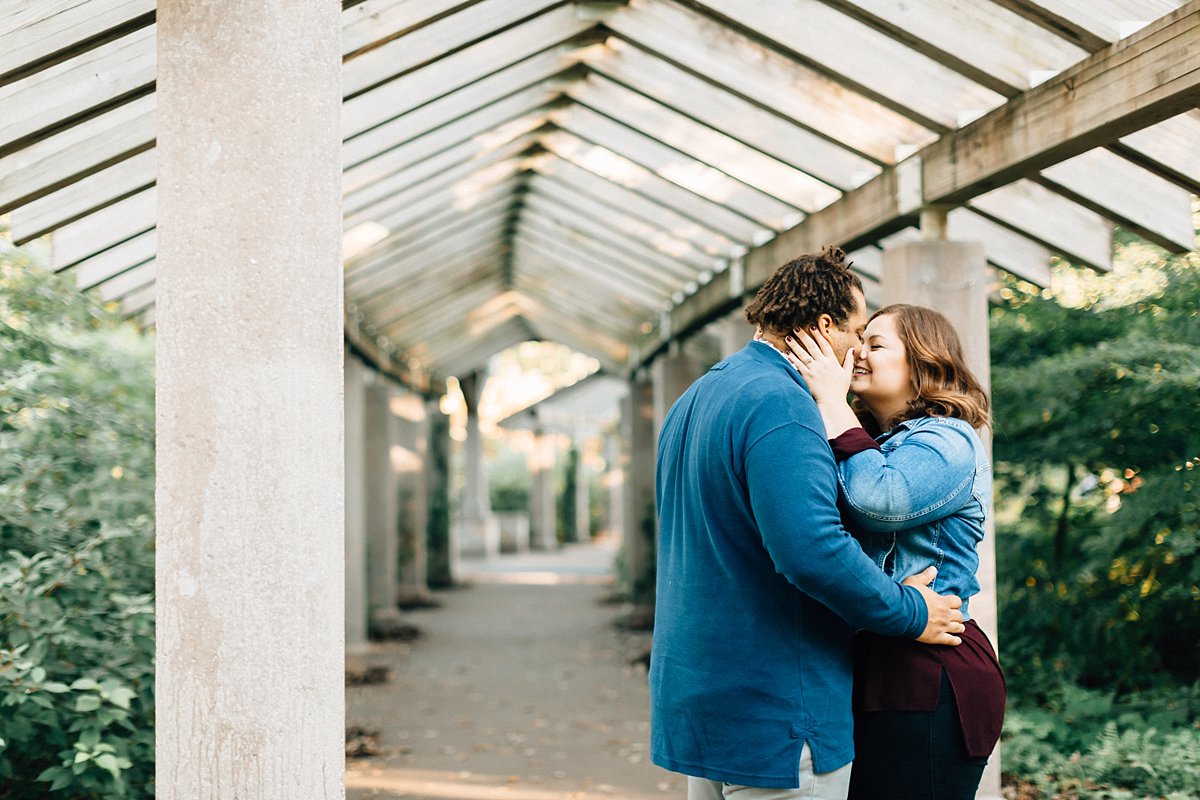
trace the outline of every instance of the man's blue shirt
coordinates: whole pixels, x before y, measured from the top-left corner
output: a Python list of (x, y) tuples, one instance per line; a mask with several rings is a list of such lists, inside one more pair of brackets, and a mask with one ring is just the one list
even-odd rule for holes
[(926, 625), (926, 608), (919, 592), (886, 578), (839, 523), (836, 467), (818, 410), (798, 373), (767, 344), (755, 342), (714, 367), (673, 404), (659, 435), (656, 492), (660, 520), (655, 628), (650, 673), (653, 760), (672, 771), (741, 785), (785, 788), (797, 786), (800, 754), (805, 740), (810, 744), (817, 773), (835, 770), (853, 758), (851, 703), (851, 639), (853, 626), (915, 639)]

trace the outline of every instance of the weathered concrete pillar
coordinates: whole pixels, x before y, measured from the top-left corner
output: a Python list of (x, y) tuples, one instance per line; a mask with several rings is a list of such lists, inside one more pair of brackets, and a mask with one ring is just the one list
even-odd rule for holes
[(379, 377), (365, 388), (364, 439), (364, 488), (369, 626), (378, 635), (399, 625), (400, 614), (397, 607), (399, 548), (399, 481), (392, 462), (392, 443), (396, 440), (398, 424), (390, 406), (394, 389), (383, 379)]
[(437, 397), (426, 400), (427, 436), (427, 447), (425, 465), (425, 476), (427, 512), (426, 546), (427, 562), (426, 579), (430, 587), (445, 588), (453, 585), (456, 577), (456, 558), (451, 540), (450, 507), (450, 457), (451, 445), (449, 417), (440, 410), (440, 401)]
[(369, 613), (368, 592), (365, 469), (365, 385), (366, 373), (363, 363), (347, 350), (344, 355), (344, 435), (345, 481), (344, 532), (345, 588), (345, 640), (347, 650), (352, 653), (361, 652), (367, 646)]
[[(990, 393), (990, 367), (986, 259), (983, 246), (979, 243), (933, 240), (904, 242), (884, 252), (882, 262), (883, 304), (906, 303), (934, 308), (946, 316), (959, 334), (968, 365)], [(970, 600), (971, 613), (999, 651), (997, 620), (994, 524), (989, 514), (985, 537), (979, 547), (981, 592)], [(1000, 798), (999, 750), (991, 758), (978, 794), (982, 798)], [(945, 228), (937, 223), (941, 215), (935, 213), (922, 215), (922, 224), (933, 237)], [(990, 429), (985, 429), (981, 434), (987, 447), (991, 447)]]
[(741, 350), (754, 335), (756, 328), (745, 320), (744, 309), (740, 308), (714, 324), (720, 343), (720, 357), (724, 359)]
[(655, 503), (655, 477), (656, 461), (653, 382), (643, 376), (636, 376), (629, 382), (629, 392), (622, 402), (621, 429), (624, 453), (622, 465), (625, 503), (623, 549), (630, 587), (630, 600), (637, 610), (649, 614), (653, 611), (655, 588), (656, 541), (657, 517)]
[(480, 371), (459, 380), (467, 406), (467, 436), (464, 448), (464, 486), (456, 528), (458, 535), (458, 555), (473, 557), (495, 557), (499, 551), (499, 532), (497, 523), (491, 512), (488, 482), (484, 457), (482, 436), (479, 425), (479, 404), (486, 378)]
[(157, 42), (158, 163), (157, 344), (156, 793), (163, 800), (221, 797), (311, 800), (342, 796), (344, 767), (342, 313), (340, 132), (341, 6), (335, 3), (292, 3), (285, 14), (269, 4), (227, 0), (159, 3)]
[(528, 463), (531, 476), (530, 501), (530, 548), (536, 550), (553, 550), (558, 548), (555, 479), (556, 444), (553, 437), (538, 431), (535, 435), (534, 447), (529, 456)]
[(575, 513), (574, 522), (575, 534), (574, 541), (581, 542), (588, 542), (591, 538), (590, 523), (590, 478), (587, 465), (586, 452), (587, 442), (585, 437), (581, 434), (576, 434), (575, 441), (577, 456), (575, 477), (574, 494), (574, 503)]
[(654, 391), (654, 420), (655, 442), (666, 415), (674, 403), (702, 373), (702, 364), (693, 356), (680, 350), (659, 357), (651, 364), (651, 373)]
[(416, 602), (426, 599), (429, 593), (427, 578), (427, 551), (426, 532), (429, 522), (428, 462), (429, 458), (429, 422), (426, 415), (426, 405), (419, 396), (410, 392), (398, 392), (392, 396), (392, 410), (397, 428), (392, 453), (392, 466), (398, 478), (399, 548), (399, 596), (403, 602)]
[(604, 483), (607, 492), (606, 533), (617, 541), (622, 541), (624, 536), (624, 474), (623, 476), (621, 438), (618, 431), (614, 433), (610, 431), (604, 436), (605, 458), (607, 468)]

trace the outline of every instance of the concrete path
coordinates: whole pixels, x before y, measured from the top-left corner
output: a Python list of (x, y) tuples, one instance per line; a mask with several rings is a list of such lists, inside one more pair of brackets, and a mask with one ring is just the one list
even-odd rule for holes
[(438, 593), (442, 608), (406, 614), (425, 634), (412, 643), (374, 646), (366, 661), (391, 667), (394, 676), (389, 684), (347, 689), (347, 723), (380, 731), (380, 756), (348, 760), (346, 784), (348, 800), (407, 798), (435, 800), (591, 800), (621, 798), (632, 800), (678, 800), (686, 796), (686, 780), (650, 764), (647, 687), (644, 667), (628, 663), (648, 646), (648, 635), (618, 631), (612, 624), (622, 609), (600, 602), (611, 590), (611, 544), (572, 545), (555, 554), (531, 554), (463, 565), (470, 587)]

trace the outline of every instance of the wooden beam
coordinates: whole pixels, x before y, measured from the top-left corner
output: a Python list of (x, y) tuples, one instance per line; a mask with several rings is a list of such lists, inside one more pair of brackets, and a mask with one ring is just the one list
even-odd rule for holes
[(568, 90), (569, 96), (584, 105), (631, 128), (638, 130), (683, 153), (798, 209), (809, 212), (829, 204), (840, 196), (840, 190), (796, 168), (728, 136), (721, 131), (695, 121), (663, 105), (600, 75), (592, 75)]
[(935, 132), (799, 62), (712, 19), (675, 3), (635, 3), (616, 12), (605, 22), (617, 35), (753, 102), (763, 103), (790, 119), (883, 165), (896, 162), (896, 144), (924, 145), (937, 138)]
[(54, 232), (51, 262), (51, 268), (55, 271), (66, 269), (93, 255), (155, 227), (156, 221), (156, 189), (151, 187), (59, 229)]
[(649, 169), (568, 131), (560, 130), (541, 135), (540, 141), (553, 155), (599, 177), (636, 192), (678, 213), (692, 218), (709, 228), (738, 243), (749, 243), (762, 228), (753, 221), (666, 179)]
[(89, 214), (154, 186), (156, 174), (156, 151), (151, 149), (113, 165), (13, 210), (11, 219), (14, 242), (20, 245), (82, 218)]
[(779, 200), (751, 185), (656, 140), (653, 135), (636, 130), (581, 105), (576, 104), (551, 113), (551, 119), (562, 128), (622, 157), (715, 204), (721, 204), (756, 223), (759, 228), (780, 230), (787, 226), (787, 220), (801, 215), (798, 209)]
[(606, 55), (588, 62), (591, 70), (647, 96), (660, 103), (842, 190), (860, 185), (880, 171), (877, 164), (783, 116), (771, 108), (765, 108), (647, 52), (618, 37), (611, 37)]
[(425, 395), (436, 395), (445, 392), (445, 383), (443, 378), (404, 359), (403, 354), (384, 337), (371, 336), (362, 330), (360, 321), (347, 309), (344, 330), (344, 340), (351, 350), (377, 370), (395, 379), (405, 386)]
[(344, 62), (352, 60), (360, 55), (471, 6), (480, 0), (360, 0), (344, 7), (341, 17), (343, 58)]
[(1200, 111), (1192, 110), (1123, 137), (1111, 146), (1114, 151), (1195, 194), (1200, 194), (1200, 147), (1195, 146), (1200, 139)]
[[(1192, 195), (1187, 189), (1181, 188), (1105, 148), (1098, 148), (1044, 169), (1038, 182), (1172, 252), (1180, 253), (1192, 250), (1195, 245), (1195, 230), (1192, 213)], [(1200, 139), (1195, 145), (1200, 149)]]
[(156, 228), (136, 236), (75, 265), (74, 272), (77, 288), (84, 290), (95, 286), (133, 267), (154, 259), (156, 252)]
[(106, 280), (96, 287), (101, 300), (105, 302), (112, 302), (121, 300), (124, 296), (153, 283), (156, 275), (156, 262), (152, 259)]
[(977, 241), (983, 244), (987, 260), (992, 264), (1024, 280), (1041, 287), (1049, 287), (1051, 278), (1050, 272), (1052, 251), (1021, 233), (1014, 231), (965, 207), (951, 210), (948, 215), (949, 239), (963, 241)]
[(973, 124), (930, 145), (921, 153), (924, 193), (927, 202), (953, 204), (1119, 138), (1200, 104), (1200, 0), (1194, 1), (1022, 95)]
[(922, 0), (919, 4), (898, 0), (822, 0), (827, 4), (881, 31), (891, 38), (928, 56), (978, 83), (1008, 97), (1030, 88), (1032, 71), (1058, 72), (1079, 61), (1090, 53), (1008, 9), (991, 2), (965, 4), (959, 0)]
[[(537, 139), (536, 134), (530, 133), (489, 151), (481, 149), (478, 143), (468, 141), (375, 182), (355, 189), (344, 196), (343, 209), (346, 226), (352, 227), (366, 220), (391, 214), (404, 206), (396, 202), (396, 198), (413, 190), (420, 196), (452, 186), (461, 188), (481, 176), (485, 184), (491, 185), (510, 176), (519, 169), (519, 158)], [(488, 176), (495, 177), (493, 181), (486, 180)]]
[[(876, 178), (767, 243), (751, 250), (744, 260), (744, 285), (756, 290), (779, 265), (801, 253), (813, 252), (830, 243), (839, 243), (852, 251), (910, 223), (920, 203), (955, 205), (1196, 106), (1200, 100), (1200, 0), (1192, 1), (1128, 38), (1106, 48), (973, 123), (947, 135), (920, 151), (912, 162), (885, 170)], [(630, 368), (636, 368), (653, 359), (672, 338), (686, 335), (729, 310), (741, 299), (728, 269), (675, 307), (669, 314), (669, 332), (656, 329), (640, 341)], [(916, 168), (922, 188), (917, 206), (900, 208), (898, 170), (908, 178)]]
[(818, 0), (757, 0), (752, 4), (740, 0), (696, 0), (735, 29), (747, 30), (779, 51), (799, 60), (845, 89), (872, 100), (932, 130), (942, 132), (957, 128), (962, 111), (981, 113), (1003, 104), (1005, 96), (969, 79), (906, 44), (845, 15)]
[(418, 69), (349, 98), (343, 104), (342, 120), (344, 135), (348, 138), (505, 69), (533, 55), (544, 52), (592, 27), (594, 23), (578, 19), (571, 8), (564, 6), (536, 17), (532, 22), (498, 33), (487, 40), (458, 51)]
[(153, 90), (155, 70), (154, 26), (148, 26), (121, 38), (0, 88), (0, 107), (24, 111), (0, 117), (0, 156), (33, 142)]
[(401, 144), (378, 142), (378, 148), (370, 156), (344, 171), (343, 183), (349, 193), (377, 182), (440, 153), (468, 144), (473, 145), (472, 158), (478, 153), (484, 153), (539, 128), (545, 124), (553, 95), (537, 87), (468, 114), (445, 127), (426, 132)]
[(0, 158), (0, 213), (5, 213), (151, 148), (155, 140), (155, 97), (147, 95), (29, 146)]
[(546, 154), (532, 160), (532, 168), (537, 174), (566, 187), (580, 196), (616, 209), (656, 226), (674, 236), (688, 240), (701, 250), (715, 257), (730, 258), (744, 251), (743, 246), (676, 210), (622, 185), (609, 181), (550, 154)]
[[(551, 222), (568, 236), (582, 236), (596, 241), (606, 248), (612, 248), (625, 253), (634, 261), (670, 279), (692, 280), (700, 272), (713, 269), (718, 265), (715, 258), (691, 249), (686, 252), (667, 253), (655, 247), (652, 230), (642, 224), (637, 231), (629, 229), (604, 210), (590, 209), (585, 206), (564, 205), (562, 195), (547, 182), (535, 181), (530, 185), (537, 188), (526, 199), (525, 207)], [(638, 224), (636, 219), (629, 224)]]
[[(617, 301), (631, 303), (640, 314), (650, 313), (653, 308), (668, 297), (677, 284), (659, 280), (643, 272), (630, 270), (627, 266), (599, 258), (596, 254), (590, 253), (578, 242), (567, 240), (546, 231), (534, 216), (524, 220), (514, 240), (514, 259), (518, 273), (525, 270), (530, 264), (541, 264), (554, 267), (564, 278), (569, 275), (576, 276), (586, 284), (594, 281), (605, 285), (607, 294)], [(590, 303), (603, 303), (599, 296), (593, 296), (590, 292), (582, 295)]]
[(151, 24), (155, 18), (156, 0), (108, 0), (104, 2), (87, 2), (79, 0), (38, 0), (34, 2), (9, 4), (16, 7), (6, 11), (0, 22), (0, 34), (5, 45), (0, 51), (0, 86), (15, 81)]
[(1023, 17), (1050, 32), (1068, 41), (1089, 52), (1096, 52), (1116, 37), (1104, 35), (1075, 20), (1067, 13), (1067, 9), (1061, 7), (1056, 11), (1050, 9), (1044, 0), (991, 0), (999, 5)]
[(1082, 265), (1108, 272), (1112, 267), (1113, 225), (1098, 214), (1030, 180), (1021, 180), (994, 190), (971, 200), (968, 205), (970, 209), (1030, 238)]
[(416, 276), (432, 269), (450, 268), (463, 263), (474, 263), (494, 254), (498, 275), (500, 258), (506, 243), (507, 234), (503, 223), (487, 228), (484, 233), (460, 242), (447, 243), (430, 252), (429, 260), (415, 259), (390, 265), (386, 272), (381, 273), (369, 292), (353, 296), (354, 301), (365, 312), (375, 315), (381, 309), (387, 308), (392, 301), (404, 292), (408, 282)]
[[(453, 228), (457, 220), (465, 214), (477, 209), (490, 208), (501, 202), (511, 203), (513, 194), (519, 184), (515, 178), (498, 184), (481, 195), (472, 197), (470, 203), (460, 204), (451, 193), (433, 194), (423, 198), (395, 216), (392, 223), (382, 226), (393, 235), (403, 234), (403, 238), (395, 239), (394, 244), (396, 249), (434, 229), (448, 230)], [(352, 263), (357, 266), (370, 260), (372, 250), (378, 256), (388, 256), (393, 249), (379, 250), (375, 244), (343, 259), (348, 271)]]
[(354, 56), (346, 61), (343, 70), (343, 97), (350, 98), (440, 59), (468, 49), (482, 41), (486, 47), (488, 39), (501, 32), (535, 19), (557, 4), (560, 0), (483, 0), (470, 8), (468, 13), (454, 14), (409, 32), (405, 35), (367, 49), (359, 49)]

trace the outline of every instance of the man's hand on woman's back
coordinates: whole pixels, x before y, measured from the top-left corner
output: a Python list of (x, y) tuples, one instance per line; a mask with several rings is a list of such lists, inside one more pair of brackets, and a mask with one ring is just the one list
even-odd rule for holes
[(936, 568), (931, 566), (924, 571), (905, 579), (902, 584), (918, 589), (924, 598), (928, 611), (927, 625), (917, 641), (924, 643), (955, 646), (962, 643), (958, 635), (965, 630), (961, 609), (962, 601), (957, 595), (940, 595), (933, 591), (930, 587), (937, 574)]

